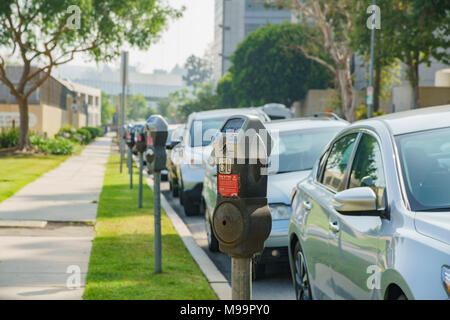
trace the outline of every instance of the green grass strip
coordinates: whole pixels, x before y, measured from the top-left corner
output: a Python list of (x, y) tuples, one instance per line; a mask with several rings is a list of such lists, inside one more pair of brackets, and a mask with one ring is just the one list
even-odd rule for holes
[(94, 300), (151, 299), (171, 300), (182, 299), (217, 299), (204, 276), (179, 237), (166, 214), (162, 214), (162, 262), (163, 274), (154, 274), (154, 235), (153, 194), (146, 184), (143, 189), (143, 209), (138, 209), (138, 170), (134, 168), (134, 188), (129, 190), (129, 177), (125, 166), (123, 175), (119, 173), (119, 156), (110, 156), (105, 175), (103, 188), (100, 198), (96, 226), (96, 236), (93, 243), (84, 295), (84, 299)]

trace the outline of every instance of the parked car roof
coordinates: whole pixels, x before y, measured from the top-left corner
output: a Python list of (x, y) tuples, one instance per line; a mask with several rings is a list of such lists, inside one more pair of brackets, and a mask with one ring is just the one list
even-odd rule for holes
[(393, 135), (399, 135), (409, 133), (446, 127), (450, 127), (450, 105), (443, 105), (445, 106), (430, 107), (422, 108), (408, 111), (398, 112), (366, 120), (355, 122), (360, 125), (365, 124), (369, 125), (374, 121), (381, 121), (390, 129)]
[(236, 115), (243, 114), (263, 115), (267, 122), (271, 119), (262, 111), (256, 108), (229, 108), (227, 109), (217, 109), (192, 113), (189, 117), (193, 117), (197, 120), (207, 119), (218, 118)]
[(265, 124), (266, 128), (270, 130), (276, 129), (280, 131), (288, 131), (302, 129), (310, 129), (328, 127), (344, 127), (349, 125), (348, 121), (342, 120), (335, 120), (331, 118), (294, 118), (292, 119), (276, 120)]

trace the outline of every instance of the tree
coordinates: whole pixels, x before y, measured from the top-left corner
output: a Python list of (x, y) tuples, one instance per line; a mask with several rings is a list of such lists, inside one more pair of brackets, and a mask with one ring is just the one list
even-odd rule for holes
[(202, 84), (196, 83), (193, 88), (191, 92), (187, 91), (188, 90), (181, 91), (176, 94), (178, 101), (177, 110), (177, 114), (180, 119), (186, 119), (191, 113), (196, 112), (211, 110), (217, 107), (217, 97), (214, 93), (213, 85), (210, 83)]
[[(135, 0), (129, 1), (113, 0), (1, 0), (0, 6), (0, 80), (7, 86), (19, 105), (20, 123), (19, 149), (29, 149), (28, 126), (28, 97), (49, 78), (54, 67), (69, 62), (77, 55), (83, 53), (97, 61), (110, 61), (119, 55), (122, 45), (128, 43), (131, 47), (146, 48), (158, 38), (169, 18), (180, 16), (182, 12), (161, 4), (159, 0)], [(23, 66), (21, 74), (17, 82), (12, 76), (7, 74), (6, 67), (10, 59), (19, 59)], [(33, 65), (40, 66), (33, 69)]]
[(262, 27), (250, 33), (244, 41), (239, 44), (231, 59), (232, 63), (230, 70), (232, 81), (232, 92), (239, 106), (260, 105), (275, 102), (290, 106), (293, 102), (303, 99), (309, 89), (321, 89), (330, 86), (331, 73), (318, 63), (305, 57), (305, 56), (297, 47), (307, 40), (303, 29), (301, 25), (289, 23), (270, 25)]
[[(449, 33), (450, 9), (447, 2), (440, 0), (431, 1), (425, 0), (379, 0), (376, 4), (380, 7), (381, 19), (381, 28), (376, 30), (374, 64), (375, 69), (374, 84), (374, 111), (378, 111), (379, 98), (382, 93), (383, 74), (388, 74), (385, 69), (390, 69), (399, 60), (405, 63), (407, 67), (407, 78), (413, 90), (414, 107), (419, 106), (419, 65), (423, 63), (430, 64), (432, 57), (439, 61), (449, 64), (450, 54), (447, 49), (450, 45)], [(368, 57), (370, 53), (370, 29), (366, 28), (365, 22), (367, 18), (366, 10), (363, 6), (368, 4), (367, 1), (354, 0), (356, 10), (355, 21), (355, 29), (352, 35), (352, 45), (355, 50)]]
[(106, 125), (110, 123), (112, 118), (113, 118), (115, 111), (115, 107), (111, 103), (108, 97), (105, 92), (101, 91), (101, 123), (102, 125)]
[[(375, 39), (374, 64), (374, 76), (373, 111), (376, 112), (379, 110), (380, 100), (383, 94), (383, 83), (390, 81), (387, 79), (383, 79), (383, 76), (390, 76), (389, 70), (393, 69), (397, 63), (395, 55), (395, 49), (393, 45), (396, 36), (395, 31), (396, 24), (393, 20), (393, 16), (394, 9), (392, 5), (392, 0), (378, 0), (377, 5), (381, 8), (382, 20), (382, 27), (375, 30)], [(367, 7), (370, 2), (358, 0), (354, 0), (355, 11), (354, 20), (355, 27), (351, 37), (351, 43), (353, 50), (359, 54), (364, 56), (364, 60), (367, 64), (370, 58), (371, 40), (371, 29), (366, 26), (368, 19), (372, 20), (367, 13)]]
[(206, 59), (203, 59), (194, 55), (188, 56), (188, 58), (184, 66), (187, 71), (187, 75), (183, 76), (183, 79), (188, 86), (192, 86), (196, 83), (204, 83), (209, 81), (212, 73), (212, 69), (209, 63)]
[(231, 73), (227, 73), (218, 81), (216, 89), (217, 97), (217, 102), (219, 107), (228, 108), (234, 108), (238, 106), (233, 93), (232, 86), (232, 77)]
[(350, 36), (354, 29), (353, 17), (354, 11), (353, 0), (268, 0), (267, 4), (282, 7), (287, 7), (291, 9), (295, 15), (299, 17), (301, 23), (307, 30), (306, 34), (309, 40), (299, 44), (299, 47), (306, 57), (326, 67), (334, 75), (335, 81), (341, 97), (343, 112), (348, 121), (355, 121), (355, 104), (353, 92), (353, 74), (351, 68), (351, 60), (354, 53), (350, 41)]
[(447, 1), (439, 0), (392, 0), (395, 11), (392, 22), (396, 27), (396, 38), (393, 44), (397, 59), (398, 58), (406, 64), (407, 68), (406, 74), (411, 86), (413, 89), (413, 108), (420, 107), (419, 86), (419, 64), (431, 65), (432, 58), (450, 65), (450, 53), (448, 49), (450, 46), (450, 8)]
[(148, 107), (146, 99), (140, 94), (129, 96), (126, 100), (126, 114), (128, 120), (139, 121), (146, 120), (150, 116), (155, 113), (149, 105)]

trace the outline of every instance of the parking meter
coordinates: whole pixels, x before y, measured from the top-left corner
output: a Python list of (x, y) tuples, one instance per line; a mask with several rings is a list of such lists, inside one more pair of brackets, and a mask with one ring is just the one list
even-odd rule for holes
[(131, 149), (133, 148), (135, 143), (134, 139), (134, 135), (135, 133), (131, 125), (127, 125), (124, 130), (124, 139), (129, 149)]
[(136, 149), (138, 153), (142, 153), (143, 154), (146, 150), (147, 148), (146, 133), (143, 127), (142, 129), (137, 129), (134, 133), (135, 138), (136, 136)]
[(148, 169), (153, 172), (154, 196), (154, 208), (155, 242), (154, 240), (155, 248), (155, 273), (162, 273), (162, 257), (161, 234), (161, 220), (160, 197), (160, 186), (161, 170), (165, 169), (166, 165), (166, 152), (165, 147), (168, 134), (168, 124), (162, 116), (158, 115), (154, 115), (148, 119), (145, 127), (147, 147), (146, 155), (147, 165)]
[(272, 139), (258, 116), (249, 115), (245, 116), (233, 116), (226, 121), (212, 143), (217, 169), (217, 200), (212, 221), (214, 233), (219, 242), (219, 249), (234, 258), (252, 258), (254, 254), (262, 251), (264, 247), (264, 242), (270, 234), (272, 221), (267, 199), (267, 179), (268, 159), (272, 146)]
[(150, 172), (160, 171), (166, 168), (166, 154), (165, 145), (167, 140), (168, 132), (168, 125), (166, 121), (162, 116), (158, 115), (154, 115), (149, 118), (146, 124), (146, 139), (147, 151), (145, 154), (146, 159), (148, 168)]

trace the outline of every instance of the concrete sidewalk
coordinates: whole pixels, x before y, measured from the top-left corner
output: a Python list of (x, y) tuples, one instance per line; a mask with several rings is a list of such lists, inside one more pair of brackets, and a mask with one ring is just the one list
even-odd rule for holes
[(55, 169), (45, 174), (20, 190), (13, 196), (0, 203), (0, 220), (31, 220), (54, 221), (95, 221), (97, 210), (97, 202), (102, 189), (105, 167), (110, 151), (111, 137), (102, 137), (86, 147), (80, 156), (74, 156), (70, 158)]
[[(99, 139), (85, 148), (81, 155), (72, 157), (58, 167), (26, 186), (11, 197), (0, 204), (0, 221), (9, 228), (0, 228), (0, 299), (81, 299), (83, 292), (93, 238), (95, 235), (93, 226), (71, 225), (70, 222), (94, 222), (97, 214), (97, 204), (102, 188), (106, 162), (110, 153), (111, 135)], [(42, 221), (59, 223), (43, 223), (41, 228), (21, 228), (26, 221)], [(77, 280), (81, 280), (79, 288), (69, 289), (67, 283), (76, 285)], [(10, 228), (16, 224), (18, 228)]]

